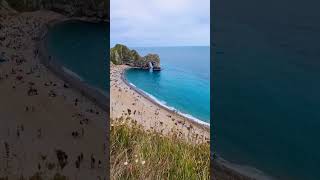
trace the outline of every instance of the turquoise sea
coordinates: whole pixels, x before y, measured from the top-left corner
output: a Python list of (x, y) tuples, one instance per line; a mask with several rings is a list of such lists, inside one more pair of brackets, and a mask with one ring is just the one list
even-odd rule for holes
[(161, 66), (163, 70), (159, 72), (150, 72), (145, 70), (133, 69), (127, 70), (125, 74), (126, 79), (135, 86), (147, 93), (152, 98), (156, 100), (163, 105), (176, 110), (184, 114), (184, 115), (206, 123), (210, 122), (210, 47), (137, 47), (131, 47), (138, 51), (141, 55), (145, 55), (149, 53), (155, 53), (159, 54), (161, 61)]
[(70, 70), (82, 79), (91, 85), (104, 91), (109, 92), (109, 62), (108, 58), (109, 42), (108, 23), (94, 23), (79, 21), (67, 21), (55, 25), (49, 30), (47, 42), (48, 53), (52, 56), (55, 61), (59, 61), (63, 66)]

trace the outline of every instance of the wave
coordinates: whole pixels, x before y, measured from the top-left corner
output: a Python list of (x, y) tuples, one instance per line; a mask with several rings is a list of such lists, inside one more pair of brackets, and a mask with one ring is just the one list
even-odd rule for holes
[(80, 80), (81, 81), (83, 81), (83, 78), (82, 77), (71, 70), (65, 67), (62, 67), (63, 71), (72, 76)]
[(130, 83), (129, 82), (130, 85), (136, 88), (136, 86), (134, 84)]
[(91, 86), (92, 88), (99, 92), (106, 97), (109, 97), (110, 96), (109, 92), (100, 88), (93, 86)]
[[(175, 112), (179, 114), (180, 115), (192, 120), (193, 121), (197, 122), (197, 123), (205, 125), (210, 127), (210, 123), (205, 122), (189, 114), (185, 113), (182, 112), (171, 106), (168, 106), (166, 101), (160, 100), (154, 96), (140, 89), (138, 90), (140, 91), (146, 95), (155, 102), (161, 106), (165, 108)], [(132, 86), (136, 87), (135, 85)], [(129, 84), (132, 85), (132, 83)]]
[(91, 88), (99, 92), (104, 95), (104, 96), (109, 97), (109, 93), (106, 91), (100, 88), (93, 86), (89, 85), (87, 81), (79, 75), (71, 70), (65, 67), (62, 67), (63, 71), (72, 76), (73, 77), (77, 78), (79, 80), (83, 83), (87, 84), (87, 86), (91, 86)]
[(219, 163), (232, 170), (246, 176), (254, 179), (265, 180), (275, 180), (275, 178), (267, 175), (262, 171), (258, 169), (251, 166), (244, 165), (238, 164), (233, 163), (228, 161), (224, 159), (219, 156), (217, 159), (218, 163)]

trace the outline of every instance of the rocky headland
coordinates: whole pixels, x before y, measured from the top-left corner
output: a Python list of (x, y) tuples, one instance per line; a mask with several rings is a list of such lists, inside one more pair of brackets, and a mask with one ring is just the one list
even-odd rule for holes
[(160, 63), (160, 59), (159, 55), (155, 54), (148, 54), (145, 56), (140, 56), (138, 52), (135, 50), (130, 50), (127, 46), (119, 44), (118, 44), (111, 48), (110, 51), (110, 60), (113, 64), (118, 65), (127, 65), (131, 67), (139, 68), (144, 69), (151, 69), (151, 68), (156, 71), (157, 71), (161, 70)]

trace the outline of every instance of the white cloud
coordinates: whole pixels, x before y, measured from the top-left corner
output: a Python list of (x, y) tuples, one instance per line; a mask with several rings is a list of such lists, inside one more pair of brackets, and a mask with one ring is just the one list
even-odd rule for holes
[(118, 43), (123, 43), (132, 46), (166, 46), (189, 45), (209, 45), (210, 37), (210, 0), (111, 0), (111, 45)]

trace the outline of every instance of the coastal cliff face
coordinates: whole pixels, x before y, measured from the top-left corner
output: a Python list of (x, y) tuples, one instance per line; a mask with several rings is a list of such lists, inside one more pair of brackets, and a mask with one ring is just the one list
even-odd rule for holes
[(113, 64), (118, 65), (124, 64), (135, 67), (139, 67), (144, 69), (148, 69), (152, 67), (149, 66), (152, 65), (153, 70), (160, 70), (160, 59), (159, 55), (155, 54), (149, 54), (145, 56), (144, 57), (140, 56), (138, 52), (134, 50), (131, 50), (127, 47), (125, 45), (117, 44), (116, 46), (110, 49), (110, 59)]
[(32, 11), (36, 10), (45, 9), (51, 10), (68, 16), (74, 16), (79, 17), (83, 16), (93, 18), (100, 20), (107, 21), (109, 18), (109, 0), (0, 0), (1, 4), (8, 4), (14, 9), (18, 11)]

